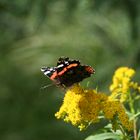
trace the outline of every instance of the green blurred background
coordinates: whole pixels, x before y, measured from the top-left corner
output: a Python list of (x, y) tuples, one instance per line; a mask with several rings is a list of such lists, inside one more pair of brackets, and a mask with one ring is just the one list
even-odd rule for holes
[(63, 101), (64, 91), (54, 86), (41, 90), (39, 89), (43, 86), (51, 83), (51, 81), (41, 73), (40, 68), (43, 66), (55, 66), (57, 59), (61, 56), (68, 56), (71, 58), (78, 59), (85, 64), (89, 64), (95, 68), (96, 74), (82, 82), (82, 85), (86, 87), (88, 82), (89, 87), (94, 88), (98, 87), (98, 90), (107, 92), (115, 69), (121, 66), (129, 66), (134, 68), (137, 72), (135, 79), (140, 82), (140, 63), (140, 0), (110, 0), (106, 1), (102, 0), (10, 0), (0, 0), (0, 140), (54, 140), (58, 139), (63, 140), (82, 140), (92, 133), (94, 128), (95, 129), (102, 126), (98, 125), (94, 126), (85, 131), (81, 132), (78, 129), (55, 118), (54, 115), (58, 110)]

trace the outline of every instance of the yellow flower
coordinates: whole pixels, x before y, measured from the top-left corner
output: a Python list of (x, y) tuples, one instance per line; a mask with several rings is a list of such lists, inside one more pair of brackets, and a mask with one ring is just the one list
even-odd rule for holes
[(95, 123), (99, 121), (99, 119), (98, 118), (101, 106), (100, 107), (100, 102), (106, 98), (107, 98), (106, 95), (96, 94), (98, 93), (94, 90), (85, 90), (81, 87), (79, 85), (75, 85), (70, 89), (68, 90), (64, 98), (64, 100), (63, 104), (60, 109), (55, 115), (58, 119), (61, 118), (65, 120), (63, 121), (70, 122), (74, 125), (79, 127), (80, 129), (81, 130), (85, 128), (90, 124), (88, 123)]
[(108, 100), (104, 105), (103, 107), (103, 111), (105, 115), (106, 118), (110, 120), (113, 120), (115, 116), (117, 116), (119, 121), (120, 121), (123, 126), (130, 131), (131, 129), (132, 131), (133, 126), (133, 122), (131, 121), (129, 121), (129, 119), (122, 104), (118, 101), (112, 101)]
[(131, 87), (134, 89), (139, 91), (139, 87), (140, 88), (138, 84), (138, 83), (132, 81), (130, 84), (130, 88)]
[(133, 126), (133, 121), (129, 121), (129, 119), (122, 105), (121, 104), (119, 108), (118, 106), (119, 114), (118, 112), (118, 117), (122, 124), (128, 131), (132, 130)]
[[(121, 103), (117, 101), (111, 101), (107, 98), (109, 97), (103, 93), (97, 93), (97, 91), (95, 90), (86, 90), (81, 87), (81, 86), (76, 84), (76, 85), (73, 86), (66, 92), (63, 103), (60, 109), (55, 115), (58, 119), (62, 119), (66, 122), (70, 122), (72, 125), (76, 126), (81, 130), (85, 129), (86, 128), (91, 124), (93, 124), (99, 122), (99, 116), (101, 112), (104, 113), (105, 117), (110, 120), (114, 118), (117, 114), (119, 119), (119, 115), (121, 116), (120, 110), (124, 110), (124, 108), (121, 108)], [(121, 123), (127, 128), (126, 123), (125, 124), (122, 119), (120, 119)], [(128, 122), (129, 125), (129, 122), (127, 117), (125, 121), (126, 122)]]
[(130, 90), (130, 88), (138, 89), (138, 87), (136, 83), (135, 84), (132, 82), (132, 78), (135, 73), (136, 72), (132, 69), (127, 67), (122, 67), (118, 68), (115, 72), (115, 73), (113, 77), (113, 82), (110, 86), (110, 90), (112, 94), (111, 94), (109, 98), (112, 99), (117, 99), (121, 101), (121, 102), (125, 102), (127, 98), (128, 93)]

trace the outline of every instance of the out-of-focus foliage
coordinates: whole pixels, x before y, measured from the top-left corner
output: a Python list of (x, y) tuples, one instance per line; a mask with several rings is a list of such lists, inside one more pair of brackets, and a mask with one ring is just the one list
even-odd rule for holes
[[(62, 102), (62, 91), (54, 87), (50, 87), (44, 90), (39, 90), (42, 86), (51, 83), (40, 71), (40, 67), (44, 65), (49, 66), (55, 65), (58, 57), (63, 56), (68, 56), (72, 58), (79, 59), (84, 63), (88, 64), (94, 67), (97, 74), (81, 83), (86, 86), (87, 82), (90, 81), (89, 86), (108, 91), (106, 85), (110, 83), (113, 72), (118, 66), (129, 66), (135, 68), (138, 72), (140, 69), (140, 17), (140, 1), (136, 0), (110, 0), (106, 1), (100, 0), (79, 0), (58, 0), (14, 0), (16, 1), (1, 0), (0, 5), (0, 84), (0, 140), (54, 140), (58, 138), (62, 140), (83, 140), (92, 130), (81, 133), (77, 129), (56, 120), (54, 115)], [(139, 79), (140, 75), (135, 77)]]

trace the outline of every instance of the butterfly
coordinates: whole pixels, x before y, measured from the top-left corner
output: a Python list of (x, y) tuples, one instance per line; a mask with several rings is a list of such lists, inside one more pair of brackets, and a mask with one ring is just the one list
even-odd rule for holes
[(81, 64), (79, 60), (68, 59), (70, 58), (68, 57), (60, 57), (57, 62), (57, 66), (53, 67), (42, 67), (41, 70), (44, 74), (45, 75), (56, 84), (56, 85), (64, 88), (71, 87), (73, 84), (81, 82), (82, 80), (91, 76), (91, 74), (94, 74), (95, 72), (95, 71), (91, 66), (87, 65), (85, 65)]

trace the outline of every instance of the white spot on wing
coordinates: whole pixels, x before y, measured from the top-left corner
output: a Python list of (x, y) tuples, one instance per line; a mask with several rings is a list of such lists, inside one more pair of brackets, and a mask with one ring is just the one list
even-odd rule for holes
[(67, 61), (65, 61), (65, 64), (69, 64), (69, 62)]
[(49, 71), (44, 72), (45, 75), (47, 75), (51, 72)]
[(43, 73), (46, 69), (47, 68), (41, 68), (41, 70)]
[(56, 67), (59, 68), (60, 68), (64, 66), (65, 65), (61, 64)]

